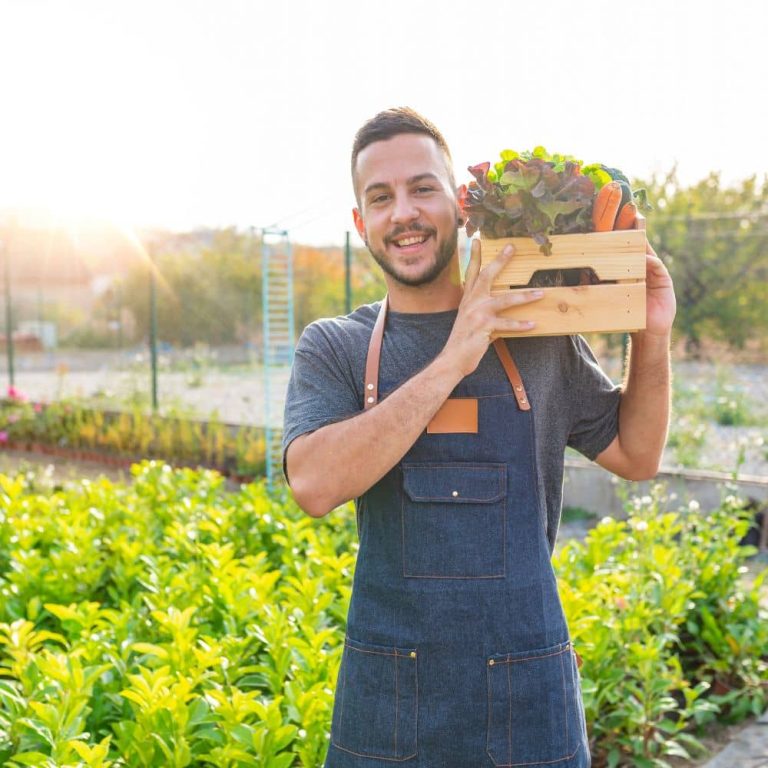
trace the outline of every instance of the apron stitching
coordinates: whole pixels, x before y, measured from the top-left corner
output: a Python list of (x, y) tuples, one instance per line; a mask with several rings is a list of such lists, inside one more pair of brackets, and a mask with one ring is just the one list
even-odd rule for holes
[(580, 750), (581, 746), (579, 744), (573, 752), (560, 758), (549, 760), (518, 763), (512, 763), (505, 765), (498, 766), (498, 768), (516, 768), (519, 766), (528, 766), (549, 765), (571, 759)]
[(365, 758), (370, 758), (395, 762), (401, 762), (413, 758), (417, 753), (417, 751), (401, 758), (397, 757), (387, 757), (378, 755), (374, 755), (356, 752), (341, 745), (333, 741), (333, 745), (340, 750), (351, 754)]
[[(344, 667), (344, 674), (342, 684), (342, 689), (341, 702), (339, 716), (339, 732), (342, 733), (343, 731), (343, 722), (344, 702), (346, 683), (347, 673), (347, 664)], [(345, 648), (349, 647), (345, 642)]]
[(506, 463), (494, 462), (489, 462), (485, 463), (479, 462), (460, 462), (452, 461), (448, 462), (423, 463), (421, 462), (402, 462), (403, 466), (409, 468), (427, 469), (466, 468), (472, 470), (486, 470), (491, 469), (501, 473), (506, 467)]
[(567, 643), (562, 649), (541, 655), (536, 655), (518, 658), (511, 658), (496, 660), (494, 664), (511, 664), (531, 660), (546, 658), (563, 654), (570, 648), (570, 643)]
[(397, 736), (399, 705), (399, 697), (398, 674), (398, 664), (397, 653), (394, 664), (395, 668), (395, 712), (394, 735), (394, 753), (397, 754)]
[(432, 575), (416, 575), (408, 574), (404, 572), (403, 577), (411, 579), (461, 579), (466, 580), (489, 579), (497, 579), (502, 578), (507, 574), (504, 572), (498, 574), (483, 576), (454, 576)]
[(493, 503), (499, 501), (503, 498), (504, 494), (500, 494), (491, 498), (485, 497), (485, 498), (462, 496), (457, 499), (450, 496), (439, 497), (437, 496), (420, 496), (410, 495), (412, 501), (420, 502), (449, 503), (459, 505), (470, 502), (479, 503)]
[(507, 670), (508, 694), (509, 709), (508, 720), (508, 760), (512, 762), (512, 697), (511, 674), (511, 665), (508, 665)]
[(566, 688), (565, 670), (564, 661), (564, 653), (560, 658), (562, 675), (563, 697), (565, 727), (565, 739), (566, 749), (568, 749), (569, 742), (568, 735), (568, 700)]
[(488, 719), (486, 733), (486, 752), (491, 756), (490, 743), (490, 736), (492, 724), (492, 704), (491, 689), (490, 670), (490, 666), (486, 663), (487, 683), (488, 715)]
[(419, 687), (418, 683), (419, 679), (418, 668), (418, 654), (415, 660), (415, 674), (416, 692), (415, 701), (416, 699), (415, 708), (415, 747), (414, 756), (418, 751), (418, 729), (419, 719), (418, 715), (419, 711)]
[(396, 649), (394, 649), (394, 653), (387, 651), (372, 650), (368, 650), (357, 648), (345, 642), (345, 646), (351, 650), (362, 653), (367, 653), (377, 655), (388, 655), (397, 657), (402, 658), (409, 658), (409, 655), (405, 653), (401, 653)]

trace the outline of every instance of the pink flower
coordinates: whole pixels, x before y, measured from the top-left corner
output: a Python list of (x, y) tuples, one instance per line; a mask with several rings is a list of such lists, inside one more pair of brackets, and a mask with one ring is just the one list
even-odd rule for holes
[(6, 431), (0, 431), (0, 444), (9, 442), (8, 441), (8, 432)]
[(42, 412), (44, 406), (40, 403), (35, 403), (33, 407), (34, 413), (38, 413)]
[(26, 397), (15, 387), (12, 386), (7, 388), (7, 397), (13, 400), (22, 401), (26, 400)]
[(19, 421), (20, 417), (18, 413), (10, 413), (7, 418), (8, 423), (11, 424), (15, 423), (15, 422)]

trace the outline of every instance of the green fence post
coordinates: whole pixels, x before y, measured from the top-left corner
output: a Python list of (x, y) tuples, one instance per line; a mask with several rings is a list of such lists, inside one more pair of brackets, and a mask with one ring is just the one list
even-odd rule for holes
[(157, 313), (155, 261), (154, 244), (152, 244), (148, 250), (150, 269), (150, 336), (149, 340), (150, 346), (151, 372), (152, 408), (155, 413), (158, 409), (157, 380)]
[(14, 351), (12, 325), (11, 289), (10, 286), (10, 252), (7, 245), (1, 241), (4, 258), (4, 283), (5, 305), (6, 347), (8, 363), (9, 383), (9, 387), (14, 387), (15, 378), (14, 363)]
[(351, 276), (351, 257), (350, 232), (346, 230), (345, 247), (345, 314), (350, 314), (352, 310), (352, 299)]

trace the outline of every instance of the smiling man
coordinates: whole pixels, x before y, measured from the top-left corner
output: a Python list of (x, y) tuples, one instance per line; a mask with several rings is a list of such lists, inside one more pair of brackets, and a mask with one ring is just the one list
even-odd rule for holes
[(577, 666), (550, 561), (560, 516), (564, 449), (569, 445), (620, 476), (639, 480), (656, 474), (668, 427), (670, 330), (674, 314), (674, 295), (667, 271), (649, 248), (647, 260), (647, 330), (633, 335), (629, 374), (623, 388), (610, 383), (581, 337), (533, 337), (491, 341), (501, 331), (533, 329), (533, 323), (503, 318), (500, 313), (513, 304), (537, 301), (540, 292), (492, 297), (493, 279), (513, 255), (510, 249), (481, 270), (478, 240), (462, 283), (456, 235), (461, 222), (448, 147), (437, 128), (411, 109), (382, 111), (358, 131), (352, 153), (356, 228), (384, 272), (388, 294), (382, 302), (358, 308), (349, 316), (313, 322), (299, 340), (286, 404), (284, 436), (285, 473), (298, 504), (311, 516), (321, 517), (342, 503), (355, 498), (360, 543), (325, 768), (368, 768), (398, 764), (423, 768), (472, 768), (515, 765), (584, 768), (590, 761)]

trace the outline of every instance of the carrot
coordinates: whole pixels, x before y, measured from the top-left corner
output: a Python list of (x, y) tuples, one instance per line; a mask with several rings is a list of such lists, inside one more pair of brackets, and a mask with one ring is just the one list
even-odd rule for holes
[(614, 226), (614, 230), (626, 230), (634, 228), (637, 215), (637, 205), (633, 202), (627, 202), (619, 211)]
[(599, 232), (612, 231), (622, 198), (622, 190), (620, 184), (614, 180), (605, 184), (598, 193), (594, 200), (592, 218), (594, 231)]

